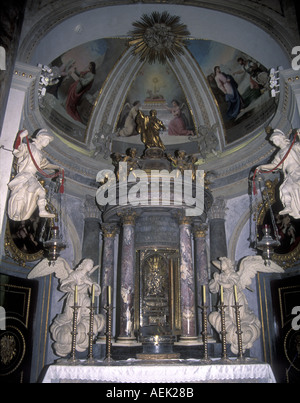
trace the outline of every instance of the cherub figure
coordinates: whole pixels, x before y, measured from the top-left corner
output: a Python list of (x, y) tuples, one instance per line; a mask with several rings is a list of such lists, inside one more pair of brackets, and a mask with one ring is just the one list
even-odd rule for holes
[(182, 175), (186, 169), (190, 169), (190, 165), (188, 161), (187, 160), (187, 155), (185, 151), (183, 150), (179, 150), (175, 152), (175, 157), (174, 157), (170, 154), (168, 154), (168, 158), (179, 171), (180, 171)]
[[(234, 263), (228, 257), (220, 257), (218, 261), (211, 262), (220, 270), (220, 273), (214, 273), (213, 279), (209, 282), (209, 290), (213, 293), (218, 293), (221, 285), (223, 288), (223, 294), (225, 309), (225, 324), (227, 335), (227, 340), (231, 345), (231, 350), (234, 354), (238, 354), (238, 341), (236, 333), (236, 313), (233, 307), (235, 303), (234, 286), (236, 286), (237, 292), (237, 301), (240, 306), (240, 314), (242, 337), (243, 351), (252, 347), (253, 343), (260, 335), (261, 322), (250, 309), (245, 294), (244, 296), (243, 290), (251, 285), (252, 280), (255, 276), (257, 272), (276, 272), (280, 273), (285, 271), (271, 260), (270, 265), (265, 265), (263, 258), (260, 256), (246, 256), (240, 263), (239, 270), (235, 271)], [(220, 312), (211, 312), (208, 318), (212, 326), (220, 333), (221, 331), (221, 316)]]
[(117, 178), (119, 181), (119, 163), (123, 161), (125, 157), (124, 155), (118, 152), (116, 152), (111, 155), (112, 163), (113, 164), (115, 168), (114, 171)]
[(127, 163), (127, 167), (128, 175), (132, 170), (140, 168), (139, 167), (139, 159), (137, 156), (137, 150), (134, 148), (128, 149), (127, 156), (122, 160)]
[(195, 180), (196, 178), (197, 165), (196, 164), (198, 160), (198, 158), (194, 155), (189, 155), (187, 163), (188, 169), (192, 171), (192, 180)]
[[(50, 332), (54, 341), (53, 349), (58, 356), (65, 357), (71, 352), (72, 342), (73, 310), (75, 295), (75, 286), (77, 286), (78, 294), (78, 298), (77, 302), (79, 307), (78, 311), (77, 328), (77, 338), (76, 351), (83, 352), (88, 348), (89, 338), (90, 312), (89, 308), (91, 304), (92, 287), (94, 287), (94, 293), (95, 297), (99, 296), (101, 292), (99, 284), (93, 282), (90, 276), (100, 266), (94, 266), (93, 260), (86, 258), (79, 264), (75, 270), (71, 268), (65, 259), (58, 257), (54, 264), (49, 264), (48, 260), (44, 259), (34, 267), (27, 277), (30, 279), (45, 276), (54, 273), (59, 280), (59, 290), (66, 293), (63, 312), (55, 317), (53, 322), (50, 328)], [(93, 330), (95, 336), (103, 329), (105, 324), (105, 318), (101, 313), (94, 315), (94, 325)]]

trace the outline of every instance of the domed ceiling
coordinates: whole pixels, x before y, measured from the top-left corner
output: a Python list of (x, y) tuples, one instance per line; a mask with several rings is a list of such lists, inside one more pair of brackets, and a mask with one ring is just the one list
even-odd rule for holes
[[(160, 136), (169, 154), (181, 149), (197, 157), (197, 163), (201, 169), (213, 171), (215, 179), (211, 186), (216, 195), (232, 196), (244, 193), (247, 189), (249, 171), (258, 162), (270, 158), (273, 149), (266, 139), (265, 127), (270, 124), (276, 113), (278, 99), (271, 97), (268, 82), (270, 68), (280, 65), (287, 69), (290, 64), (285, 48), (290, 34), (284, 31), (279, 42), (260, 27), (266, 24), (254, 8), (249, 15), (233, 8), (231, 13), (217, 11), (228, 5), (215, 5), (207, 8), (197, 6), (159, 4), (118, 5), (111, 7), (101, 6), (68, 14), (70, 9), (62, 10), (60, 20), (56, 20), (53, 10), (45, 25), (37, 18), (31, 29), (25, 30), (20, 51), (20, 61), (33, 64), (37, 62), (51, 67), (58, 79), (48, 86), (46, 94), (37, 101), (37, 85), (29, 95), (25, 109), (25, 123), (32, 131), (44, 125), (54, 132), (55, 140), (47, 149), (48, 157), (64, 167), (67, 180), (66, 187), (75, 194), (82, 194), (82, 184), (85, 192), (93, 194), (98, 186), (96, 182), (97, 171), (112, 166), (110, 155), (115, 152), (125, 154), (129, 148), (136, 148), (139, 156), (144, 152), (144, 146), (138, 133), (124, 131), (127, 116), (136, 103), (143, 113), (148, 114), (154, 108), (165, 127)], [(142, 23), (146, 15), (148, 19), (154, 12), (168, 15), (185, 27), (189, 35), (171, 37), (175, 48), (178, 44), (180, 51), (162, 60), (150, 60), (142, 57), (144, 43), (140, 43), (137, 51), (135, 47), (134, 27)], [(175, 100), (182, 111), (180, 125), (171, 110)], [(149, 48), (156, 35), (155, 27), (149, 32), (146, 25), (143, 40), (149, 35)], [(168, 37), (167, 28), (157, 24), (164, 31), (163, 38)], [(258, 25), (253, 24), (254, 19), (251, 13), (256, 14)], [(162, 45), (162, 41), (155, 45), (158, 51)], [(165, 54), (169, 45), (163, 44)]]
[[(116, 111), (113, 125), (110, 129), (115, 142), (123, 142), (143, 146), (137, 131), (123, 134), (126, 118), (135, 102), (139, 101), (141, 110), (146, 114), (152, 109), (156, 109), (158, 118), (162, 120), (166, 128), (161, 135), (164, 144), (181, 146), (205, 159), (211, 152), (215, 154), (235, 144), (253, 132), (275, 112), (275, 103), (268, 88), (268, 71), (266, 67), (243, 52), (215, 41), (194, 39), (187, 41), (186, 48), (189, 55), (197, 64), (192, 73), (204, 76), (204, 81), (197, 81), (199, 94), (209, 90), (209, 97), (214, 101), (213, 105), (219, 115), (219, 130), (207, 126), (205, 116), (207, 112), (203, 110), (199, 114), (199, 109), (207, 107), (200, 98), (194, 105), (195, 109), (191, 107), (192, 99), (196, 97), (194, 88), (192, 94), (184, 85), (184, 80), (177, 75), (172, 62), (157, 63), (140, 62), (131, 76), (131, 80), (124, 96), (120, 103), (120, 109)], [(61, 77), (54, 84), (47, 87), (47, 93), (40, 103), (40, 112), (51, 128), (66, 141), (77, 145), (84, 150), (92, 151), (91, 157), (97, 155), (101, 141), (94, 132), (92, 137), (88, 137), (90, 121), (96, 103), (100, 102), (104, 87), (115, 69), (122, 68), (127, 55), (128, 39), (104, 38), (86, 43), (70, 50), (52, 61), (50, 67)], [(175, 99), (180, 107), (184, 123), (178, 130), (172, 131), (174, 117), (170, 110)], [(114, 90), (117, 92), (121, 82), (117, 80)], [(90, 62), (94, 72), (90, 73)], [(192, 71), (188, 67), (186, 76)]]

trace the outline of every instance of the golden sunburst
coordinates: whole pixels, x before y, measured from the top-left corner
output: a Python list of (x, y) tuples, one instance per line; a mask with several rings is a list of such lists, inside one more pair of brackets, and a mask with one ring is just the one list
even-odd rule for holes
[(191, 34), (187, 29), (186, 25), (180, 23), (180, 17), (176, 16), (170, 16), (168, 12), (164, 12), (161, 14), (157, 12), (153, 12), (150, 16), (144, 14), (140, 21), (132, 23), (135, 29), (129, 33), (131, 35), (131, 39), (129, 43), (133, 48), (133, 54), (138, 55), (141, 61), (147, 61), (151, 64), (157, 61), (162, 64), (166, 63), (167, 60), (174, 61), (177, 55), (183, 54), (183, 48), (185, 45), (185, 39)]

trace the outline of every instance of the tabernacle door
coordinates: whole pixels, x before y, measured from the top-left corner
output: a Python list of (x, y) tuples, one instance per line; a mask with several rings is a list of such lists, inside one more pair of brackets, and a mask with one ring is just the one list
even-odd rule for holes
[(135, 317), (135, 321), (139, 335), (158, 335), (170, 333), (176, 334), (180, 334), (180, 281), (179, 274), (178, 255), (177, 251), (153, 250), (138, 250), (137, 280), (136, 284), (139, 290), (139, 305)]

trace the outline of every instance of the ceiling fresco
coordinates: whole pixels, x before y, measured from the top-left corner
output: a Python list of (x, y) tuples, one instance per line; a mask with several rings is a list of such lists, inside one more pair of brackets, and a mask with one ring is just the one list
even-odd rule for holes
[[(233, 146), (268, 121), (275, 114), (276, 105), (267, 88), (269, 71), (260, 63), (239, 50), (211, 40), (192, 39), (186, 41), (186, 48), (196, 62), (202, 74), (206, 79), (223, 123), (224, 139), (216, 139), (213, 151), (223, 151), (222, 148)], [(86, 134), (91, 115), (102, 94), (102, 89), (109, 76), (128, 48), (128, 39), (114, 38), (107, 38), (89, 42), (70, 50), (53, 60), (50, 66), (60, 75), (59, 80), (53, 85), (47, 87), (47, 92), (40, 102), (40, 112), (53, 131), (70, 143), (74, 142), (82, 148), (87, 148)], [(195, 113), (190, 107), (190, 96), (180, 82), (172, 68), (172, 62), (161, 64), (157, 62), (150, 64), (146, 63), (139, 64), (134, 77), (120, 106), (117, 123), (113, 129), (114, 135), (121, 142), (141, 144), (140, 137), (135, 129), (125, 131), (126, 121), (135, 106), (147, 114), (153, 109), (157, 110), (157, 115), (164, 123), (165, 129), (161, 136), (164, 144), (179, 144), (189, 142), (201, 134), (201, 123), (194, 120)]]

